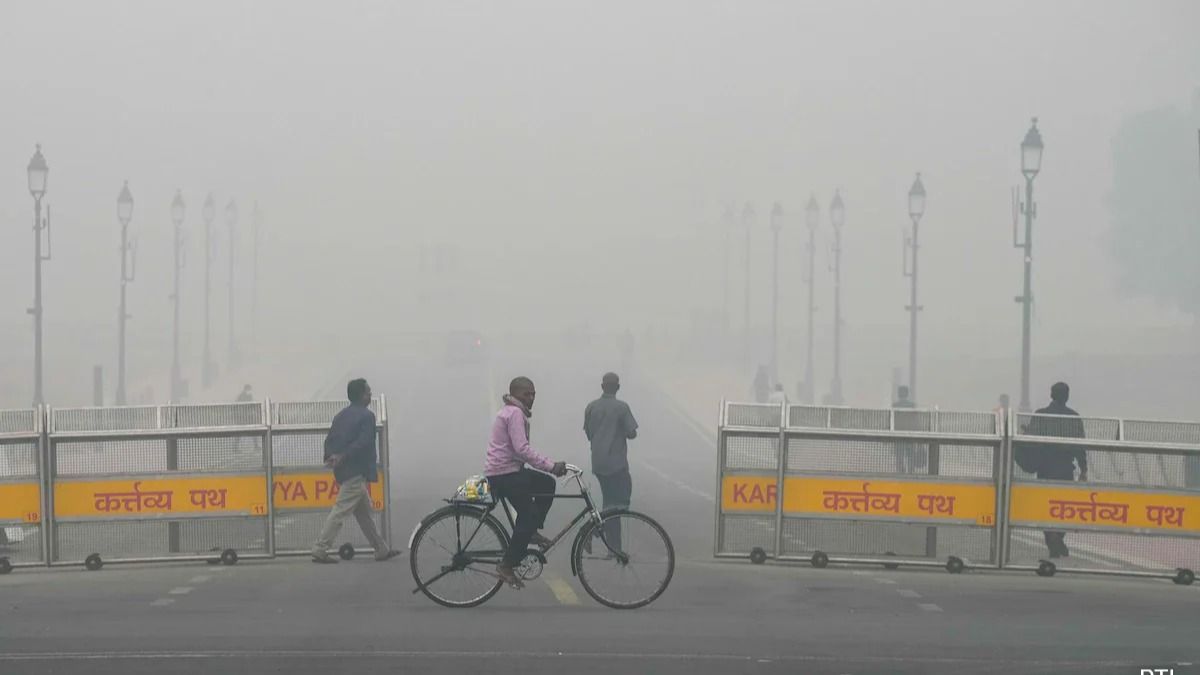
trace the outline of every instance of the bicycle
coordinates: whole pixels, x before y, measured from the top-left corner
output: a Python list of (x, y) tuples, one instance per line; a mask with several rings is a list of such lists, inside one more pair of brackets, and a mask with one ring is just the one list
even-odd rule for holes
[[(600, 511), (592, 499), (579, 467), (567, 464), (568, 478), (579, 486), (579, 494), (553, 494), (554, 499), (582, 499), (585, 507), (542, 549), (530, 547), (520, 565), (513, 570), (525, 582), (539, 577), (547, 561), (546, 556), (571, 530), (582, 523), (571, 545), (571, 570), (588, 594), (600, 604), (617, 609), (636, 609), (655, 601), (666, 589), (674, 575), (674, 547), (665, 530), (649, 516), (623, 508)], [(484, 502), (445, 498), (447, 505), (428, 515), (417, 525), (409, 539), (410, 569), (417, 586), (411, 593), (422, 592), (433, 601), (446, 607), (463, 608), (478, 606), (495, 595), (504, 583), (493, 570), (506, 553), (514, 520), (507, 501), (494, 498)], [(508, 520), (508, 530), (492, 513), (500, 504)], [(621, 585), (635, 587), (626, 598), (618, 592)]]

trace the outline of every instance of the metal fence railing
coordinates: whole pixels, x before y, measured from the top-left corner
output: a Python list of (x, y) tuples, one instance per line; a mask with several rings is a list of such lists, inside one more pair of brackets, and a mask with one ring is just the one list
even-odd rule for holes
[[(1047, 574), (1063, 571), (1162, 576), (1189, 584), (1200, 561), (1200, 423), (1167, 422), (1013, 414), (1007, 419), (993, 412), (795, 406), (724, 402), (718, 429), (718, 493), (714, 548), (715, 556), (809, 560), (818, 566), (838, 562), (947, 566), (952, 572), (968, 567), (1031, 569)], [(1088, 468), (1086, 476), (1069, 469), (1082, 463)]]
[[(308, 550), (337, 494), (337, 485), (323, 462), (323, 441), (334, 415), (346, 404), (334, 402), (273, 403), (266, 401), (228, 404), (112, 407), (0, 411), (0, 533), (0, 573), (19, 566), (81, 564), (95, 570), (107, 562), (148, 562), (194, 560), (234, 562), (239, 558), (266, 558)], [(381, 472), (385, 480), (372, 485), (373, 502), (384, 538), (390, 543), (388, 527), (390, 504), (386, 480), (388, 461), (386, 404), (382, 397), (372, 402), (378, 425)]]

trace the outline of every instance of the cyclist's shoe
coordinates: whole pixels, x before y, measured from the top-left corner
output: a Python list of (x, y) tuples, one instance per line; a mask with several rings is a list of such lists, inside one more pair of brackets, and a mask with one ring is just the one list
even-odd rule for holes
[(535, 532), (530, 539), (531, 543), (539, 548), (543, 551), (547, 550), (552, 545), (552, 541), (541, 534)]
[(502, 564), (496, 565), (496, 574), (501, 580), (513, 589), (519, 589), (524, 588), (524, 584), (519, 577), (517, 577), (513, 569)]

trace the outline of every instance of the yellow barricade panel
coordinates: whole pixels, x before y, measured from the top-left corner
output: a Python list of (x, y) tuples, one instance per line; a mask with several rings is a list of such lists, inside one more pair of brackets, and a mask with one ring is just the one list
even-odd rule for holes
[(40, 489), (37, 483), (5, 483), (0, 485), (0, 521), (20, 521), (32, 524), (41, 523)]
[(266, 488), (263, 476), (204, 476), (161, 479), (148, 478), (95, 481), (59, 481), (54, 486), (55, 517), (62, 518), (92, 517), (101, 518), (140, 517), (179, 514), (235, 514), (266, 515)]
[(811, 515), (889, 517), (905, 519), (969, 521), (977, 525), (989, 527), (995, 525), (995, 488), (990, 485), (860, 479), (797, 477), (788, 477), (785, 483), (783, 509), (787, 515)]
[[(285, 510), (330, 508), (335, 502), (340, 488), (329, 471), (306, 473), (278, 473), (274, 476), (273, 501), (276, 509)], [(386, 492), (386, 484), (381, 470), (379, 482), (367, 483), (372, 509), (376, 511), (382, 511), (384, 507), (384, 496)]]
[(1185, 534), (1200, 534), (1200, 496), (1098, 489), (1058, 485), (1038, 485), (1016, 484), (1012, 488), (1010, 516), (1013, 525), (1061, 523), (1068, 529), (1072, 527), (1160, 530)]

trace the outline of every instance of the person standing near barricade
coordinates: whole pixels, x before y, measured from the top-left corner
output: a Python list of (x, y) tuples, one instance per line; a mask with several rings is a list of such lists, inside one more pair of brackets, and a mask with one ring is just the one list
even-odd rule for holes
[[(621, 384), (617, 374), (610, 372), (603, 375), (601, 384), (602, 396), (586, 406), (583, 429), (590, 444), (593, 471), (600, 485), (604, 509), (627, 508), (631, 502), (632, 482), (627, 455), (628, 451), (628, 440), (636, 439), (638, 426), (628, 404), (615, 398)], [(613, 547), (620, 545), (621, 537), (620, 523), (618, 519), (606, 525), (605, 536)], [(590, 540), (585, 545), (590, 547)]]
[(353, 513), (362, 531), (374, 548), (376, 561), (385, 561), (400, 555), (399, 551), (389, 548), (376, 529), (367, 484), (378, 482), (378, 461), (376, 447), (376, 417), (369, 408), (372, 398), (372, 392), (366, 380), (361, 378), (350, 381), (347, 386), (347, 394), (350, 404), (335, 416), (324, 443), (325, 466), (332, 467), (339, 490), (336, 501), (318, 538), (312, 547), (312, 562), (323, 564), (338, 563), (328, 552), (346, 517)]
[[(1085, 448), (1075, 445), (1069, 446), (1050, 444), (1039, 444), (1034, 448), (1024, 450), (1025, 458), (1022, 463), (1032, 463), (1033, 472), (1039, 480), (1074, 481), (1076, 464), (1079, 470), (1078, 482), (1086, 482), (1088, 478), (1088, 465)], [(1076, 438), (1085, 438), (1084, 425), (1077, 412), (1066, 405), (1070, 395), (1070, 388), (1065, 382), (1058, 382), (1051, 387), (1051, 404), (1036, 411), (1035, 415), (1060, 416), (1056, 417), (1034, 417), (1024, 430), (1025, 434), (1033, 436)], [(1065, 543), (1065, 531), (1044, 531), (1045, 540), (1051, 558), (1069, 557), (1070, 553)]]
[[(914, 473), (924, 469), (926, 465), (921, 450), (915, 443), (907, 441), (898, 441), (895, 446), (896, 470), (900, 474)], [(898, 386), (897, 391), (897, 398), (892, 407), (896, 409), (913, 409), (917, 406), (910, 398), (910, 389), (906, 386)], [(911, 430), (903, 428), (911, 425), (905, 423), (910, 421), (911, 415), (908, 419), (900, 419), (895, 426), (897, 431)]]

